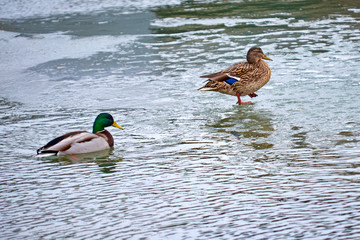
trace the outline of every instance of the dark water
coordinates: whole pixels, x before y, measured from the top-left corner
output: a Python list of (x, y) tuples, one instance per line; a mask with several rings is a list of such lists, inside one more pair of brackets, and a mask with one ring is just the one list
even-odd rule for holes
[[(0, 148), (0, 239), (360, 239), (360, 100), (360, 4), (355, 1), (217, 1), (136, 1), (0, 1), (0, 131), (1, 135)], [(195, 91), (204, 83), (198, 76), (220, 70), (245, 58), (246, 50), (258, 44), (271, 59), (272, 79), (259, 91), (251, 106), (237, 106), (235, 97), (215, 93)], [(95, 116), (103, 111), (110, 112), (125, 131), (109, 128), (115, 139), (114, 150), (70, 158), (37, 159), (34, 155), (36, 149), (60, 134), (75, 130), (90, 130)]]

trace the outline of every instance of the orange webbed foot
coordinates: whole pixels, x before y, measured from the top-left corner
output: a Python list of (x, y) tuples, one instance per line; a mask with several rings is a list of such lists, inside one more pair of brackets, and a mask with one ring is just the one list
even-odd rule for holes
[(242, 105), (249, 105), (253, 103), (251, 102), (242, 102), (240, 96), (240, 94), (239, 93), (235, 94), (237, 95), (238, 100), (237, 104)]

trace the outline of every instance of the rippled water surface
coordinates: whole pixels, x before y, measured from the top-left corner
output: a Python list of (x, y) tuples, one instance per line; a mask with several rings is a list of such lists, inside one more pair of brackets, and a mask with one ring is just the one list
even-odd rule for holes
[[(358, 1), (182, 1), (105, 1), (57, 0), (53, 1), (0, 1), (0, 137), (0, 225), (1, 239), (360, 239), (360, 100), (360, 5)], [(204, 84), (198, 76), (220, 70), (238, 61), (244, 61), (247, 50), (257, 44), (274, 61), (268, 62), (272, 70), (271, 81), (257, 93), (258, 97), (252, 99), (253, 105), (236, 106), (236, 97), (216, 93), (195, 91)], [(90, 130), (95, 116), (101, 112), (109, 112), (125, 130), (109, 128), (115, 139), (115, 146), (112, 150), (82, 156), (40, 159), (34, 157), (36, 149), (58, 135), (75, 130)]]

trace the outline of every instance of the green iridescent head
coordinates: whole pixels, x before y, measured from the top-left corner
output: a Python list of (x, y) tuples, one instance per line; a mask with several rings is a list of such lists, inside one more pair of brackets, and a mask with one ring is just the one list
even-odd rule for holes
[(100, 113), (96, 118), (93, 125), (93, 133), (99, 132), (104, 130), (105, 127), (113, 126), (118, 128), (123, 129), (121, 126), (116, 123), (111, 115), (107, 113)]

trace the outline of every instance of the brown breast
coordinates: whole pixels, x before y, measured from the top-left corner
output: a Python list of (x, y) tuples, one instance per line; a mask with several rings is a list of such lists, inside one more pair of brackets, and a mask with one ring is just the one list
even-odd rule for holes
[(110, 132), (106, 130), (102, 130), (104, 131), (98, 132), (97, 131), (96, 135), (103, 137), (108, 143), (110, 147), (113, 147), (114, 145), (114, 140)]

